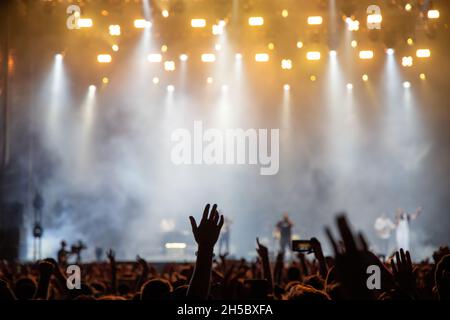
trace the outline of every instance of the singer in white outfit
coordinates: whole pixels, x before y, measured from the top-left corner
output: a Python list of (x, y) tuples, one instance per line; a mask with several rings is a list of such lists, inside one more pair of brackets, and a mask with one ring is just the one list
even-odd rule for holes
[(410, 251), (410, 224), (409, 226), (410, 221), (416, 219), (422, 211), (422, 208), (418, 207), (414, 213), (410, 214), (406, 213), (402, 208), (397, 209), (396, 220), (396, 234), (397, 250), (402, 249)]

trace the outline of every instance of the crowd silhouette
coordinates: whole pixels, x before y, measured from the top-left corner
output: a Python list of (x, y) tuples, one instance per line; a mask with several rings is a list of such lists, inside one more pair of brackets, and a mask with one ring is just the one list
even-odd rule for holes
[[(136, 263), (116, 261), (113, 249), (106, 252), (109, 261), (81, 264), (81, 283), (78, 289), (68, 287), (64, 263), (58, 263), (54, 258), (48, 258), (33, 264), (0, 261), (0, 300), (169, 300), (293, 300), (314, 301), (363, 299), (368, 300), (450, 300), (450, 249), (445, 246), (440, 247), (428, 260), (412, 263), (409, 251), (400, 250), (383, 261), (371, 251), (362, 233), (353, 233), (344, 214), (339, 214), (336, 219), (339, 237), (332, 234), (331, 229), (326, 228), (325, 232), (333, 250), (333, 256), (324, 256), (321, 243), (317, 238), (311, 238), (312, 258), (300, 253), (293, 259), (286, 261), (283, 252), (278, 253), (274, 261), (270, 261), (269, 249), (256, 239), (257, 259), (253, 261), (228, 259), (227, 253), (214, 256), (214, 250), (225, 218), (219, 214), (216, 203), (212, 207), (207, 203), (199, 223), (193, 216), (189, 217), (194, 238), (198, 246), (195, 263), (169, 263), (159, 270), (140, 256), (136, 256)], [(380, 283), (374, 288), (368, 285), (368, 269), (372, 265), (380, 272)]]

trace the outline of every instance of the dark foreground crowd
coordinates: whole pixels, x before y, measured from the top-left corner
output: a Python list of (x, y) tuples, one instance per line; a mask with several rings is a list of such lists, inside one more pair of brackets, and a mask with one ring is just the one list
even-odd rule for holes
[(18, 264), (4, 261), (0, 262), (0, 300), (71, 300), (75, 299), (90, 300), (155, 300), (159, 299), (184, 300), (188, 299), (287, 300), (319, 301), (352, 299), (383, 300), (450, 300), (450, 251), (448, 247), (441, 247), (427, 260), (413, 265), (408, 251), (400, 250), (384, 261), (368, 250), (368, 246), (362, 234), (353, 234), (344, 215), (337, 216), (337, 224), (340, 235), (338, 239), (326, 228), (326, 234), (334, 250), (333, 256), (323, 256), (321, 244), (316, 238), (311, 238), (313, 260), (300, 253), (293, 261), (285, 262), (282, 251), (270, 262), (268, 248), (256, 241), (258, 257), (255, 261), (227, 259), (227, 255), (214, 256), (213, 250), (225, 219), (217, 212), (217, 206), (206, 205), (200, 222), (189, 216), (193, 235), (198, 246), (195, 263), (168, 264), (159, 270), (138, 256), (136, 262), (116, 262), (113, 250), (107, 252), (108, 262), (80, 265), (81, 275), (79, 283), (67, 271), (65, 266), (50, 258), (40, 261), (36, 264)]

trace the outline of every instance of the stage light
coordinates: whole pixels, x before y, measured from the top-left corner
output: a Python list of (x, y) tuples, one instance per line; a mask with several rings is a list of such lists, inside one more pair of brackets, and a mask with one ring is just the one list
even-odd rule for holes
[(409, 3), (407, 3), (404, 8), (405, 8), (406, 11), (411, 11), (412, 7), (413, 6)]
[(367, 16), (367, 23), (370, 24), (380, 24), (382, 21), (382, 15), (380, 14), (371, 14)]
[(362, 80), (366, 82), (367, 80), (368, 82), (368, 76), (369, 75), (365, 74), (362, 76)]
[(212, 27), (212, 34), (215, 35), (222, 35), (224, 32), (224, 28), (226, 24), (227, 23), (223, 20), (220, 20), (218, 24), (214, 24)]
[(109, 83), (109, 79), (107, 77), (103, 77), (102, 79), (102, 83), (104, 84), (108, 84)]
[(403, 86), (406, 90), (407, 89), (411, 87), (411, 85), (409, 81), (405, 81), (404, 83), (403, 81)]
[(352, 40), (351, 42), (351, 46), (352, 48), (356, 48), (358, 44), (356, 40)]
[(142, 29), (147, 28), (151, 28), (152, 24), (151, 22), (144, 19), (135, 19), (134, 22), (134, 27), (137, 28)]
[(167, 45), (162, 45), (161, 48), (161, 52), (163, 52), (163, 53), (167, 52), (168, 48)]
[(119, 36), (121, 34), (121, 30), (120, 25), (109, 25), (109, 34), (112, 36)]
[(220, 51), (222, 48), (221, 44), (219, 43), (217, 43), (217, 45), (216, 43), (214, 47), (216, 51)]
[(194, 28), (204, 28), (206, 25), (206, 20), (204, 19), (191, 19), (191, 26)]
[(63, 59), (63, 55), (59, 53), (55, 55), (55, 60), (58, 61), (62, 61)]
[(407, 67), (411, 67), (413, 64), (413, 58), (410, 56), (406, 56), (402, 57), (402, 66)]
[(310, 25), (321, 25), (323, 21), (323, 18), (320, 16), (309, 16), (307, 19), (307, 23)]
[(281, 15), (283, 16), (281, 17), (287, 18), (289, 14), (288, 10), (287, 9), (283, 9)]
[(363, 50), (359, 52), (359, 58), (362, 59), (372, 59), (374, 55), (372, 50)]
[(428, 18), (431, 19), (435, 19), (439, 18), (440, 14), (438, 10), (428, 10), (427, 15)]
[(97, 61), (100, 63), (109, 63), (113, 60), (112, 59), (111, 55), (107, 54), (99, 54), (97, 57)]
[(186, 248), (186, 243), (165, 243), (165, 248), (168, 249), (182, 249)]
[(289, 70), (292, 69), (292, 61), (289, 59), (283, 59), (281, 62), (281, 68), (285, 70)]
[(115, 45), (112, 45), (112, 50), (116, 52), (119, 50), (119, 46), (117, 44), (113, 44)]
[(248, 20), (249, 25), (252, 26), (260, 26), (264, 24), (264, 20), (263, 17), (250, 17)]
[(89, 28), (93, 26), (93, 22), (92, 19), (88, 18), (79, 18), (77, 21), (77, 26), (80, 28)]
[(212, 84), (213, 82), (213, 78), (211, 77), (207, 77), (206, 81), (208, 85), (209, 84)]
[(314, 82), (315, 80), (316, 82), (316, 76), (315, 75), (311, 75), (310, 77), (310, 81)]
[(357, 31), (359, 30), (359, 26), (360, 24), (358, 20), (353, 20), (352, 18), (348, 17), (345, 20), (345, 21), (347, 25), (347, 29), (350, 31)]
[(235, 55), (235, 59), (238, 61), (242, 60), (242, 54), (240, 53), (236, 53)]
[(96, 86), (94, 85), (90, 85), (89, 88), (90, 93), (91, 92), (95, 92), (96, 90)]
[(153, 77), (152, 81), (154, 85), (155, 84), (158, 84), (160, 80), (159, 79), (158, 77)]
[(188, 58), (187, 54), (181, 54), (179, 57), (180, 60), (183, 61), (187, 61), (188, 59)]
[(330, 49), (329, 54), (331, 57), (335, 57), (337, 54), (336, 50), (331, 50)]
[(259, 53), (255, 54), (255, 61), (258, 62), (265, 62), (269, 61), (269, 55), (266, 53)]
[(167, 18), (169, 15), (169, 11), (167, 10), (162, 10), (162, 12), (161, 13), (164, 18)]
[(290, 85), (288, 84), (284, 84), (283, 88), (285, 92), (286, 91), (289, 91), (290, 89)]
[(353, 84), (352, 83), (348, 83), (347, 82), (346, 87), (348, 90), (352, 90), (353, 88)]
[(164, 69), (167, 71), (174, 71), (175, 69), (175, 62), (173, 61), (165, 61), (164, 64)]
[(299, 49), (303, 47), (303, 42), (299, 41), (296, 43), (297, 48), (299, 48)]
[(168, 85), (167, 87), (167, 91), (170, 93), (175, 91), (175, 89), (174, 85)]
[(416, 52), (416, 56), (419, 58), (426, 58), (431, 56), (431, 53), (429, 49), (418, 49)]
[(275, 47), (273, 43), (269, 43), (268, 45), (268, 49), (271, 50), (275, 49), (273, 48)]
[(206, 62), (210, 63), (215, 61), (216, 59), (215, 54), (211, 53), (204, 53), (206, 54), (202, 54), (201, 57), (202, 62)]
[(221, 89), (223, 93), (228, 92), (229, 87), (227, 86), (229, 85), (225, 85), (225, 84), (221, 86)]
[(421, 80), (425, 80), (426, 79), (426, 75), (424, 73), (420, 73), (419, 76), (419, 77)]
[(411, 46), (412, 45), (414, 44), (414, 40), (412, 38), (408, 38), (406, 42), (407, 42), (407, 44)]
[(389, 55), (393, 55), (395, 52), (395, 50), (391, 48), (387, 48), (389, 49), (386, 49), (386, 53)]
[(149, 54), (147, 57), (148, 62), (155, 63), (163, 62), (162, 61), (162, 55), (158, 53), (152, 53), (154, 54)]
[(320, 60), (321, 56), (320, 52), (316, 51), (311, 51), (307, 52), (306, 56), (307, 60)]

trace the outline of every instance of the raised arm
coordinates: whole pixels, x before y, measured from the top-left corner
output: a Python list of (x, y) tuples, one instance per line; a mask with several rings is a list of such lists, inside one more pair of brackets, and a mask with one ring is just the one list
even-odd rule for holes
[(271, 290), (273, 290), (273, 280), (270, 263), (269, 260), (268, 248), (260, 243), (258, 237), (256, 240), (258, 246), (256, 250), (261, 259), (263, 270), (263, 278), (267, 280), (270, 286)]
[(188, 298), (203, 299), (207, 299), (209, 292), (214, 246), (218, 240), (219, 234), (224, 222), (224, 217), (217, 212), (217, 204), (214, 204), (210, 212), (210, 204), (207, 204), (204, 209), (203, 215), (199, 225), (197, 225), (195, 218), (191, 216), (189, 217), (194, 237), (198, 245), (197, 257), (194, 270), (187, 294)]
[(322, 250), (321, 244), (318, 240), (317, 238), (311, 238), (310, 240), (314, 253), (315, 257), (318, 261), (319, 265), (319, 270), (320, 274), (323, 279), (326, 279), (328, 272), (327, 264)]
[(111, 292), (115, 294), (117, 290), (117, 283), (116, 279), (117, 275), (117, 268), (115, 258), (115, 252), (111, 249), (110, 249), (107, 254), (108, 259), (109, 259), (111, 270)]
[(413, 220), (417, 218), (422, 212), (422, 210), (423, 212), (422, 207), (418, 207), (415, 212), (412, 213), (410, 217), (411, 217), (411, 220)]
[(39, 270), (39, 278), (35, 295), (35, 299), (42, 300), (47, 300), (48, 298), (48, 291), (50, 279), (53, 272), (53, 265), (49, 262), (45, 261), (41, 261), (38, 266)]

